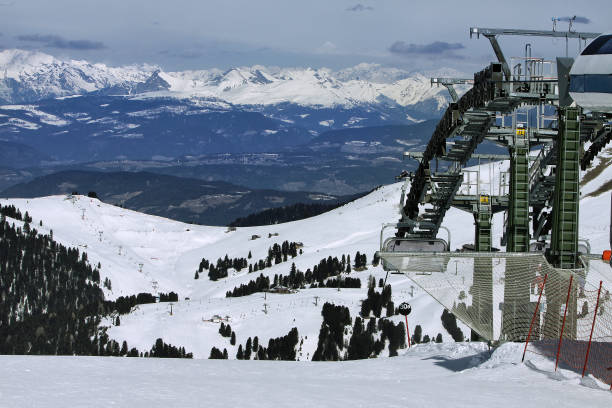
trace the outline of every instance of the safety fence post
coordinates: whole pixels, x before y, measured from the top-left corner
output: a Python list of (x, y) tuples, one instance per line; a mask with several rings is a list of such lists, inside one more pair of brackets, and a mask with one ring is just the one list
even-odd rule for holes
[(556, 358), (555, 371), (557, 370), (559, 360), (563, 334), (565, 325), (567, 312), (568, 308), (571, 289), (573, 279), (573, 275), (570, 275), (570, 279), (568, 287), (568, 293), (567, 295), (563, 321), (559, 340), (557, 354)]
[(408, 347), (411, 348), (411, 343), (409, 331), (408, 324), (407, 315), (405, 315), (406, 323), (406, 327), (408, 342)]
[(600, 299), (600, 295), (602, 286), (602, 281), (600, 281), (600, 283), (598, 293), (595, 310), (594, 311), (594, 315), (593, 319), (592, 328), (586, 353), (585, 360), (582, 373), (582, 377), (584, 377), (586, 371), (591, 345), (592, 338), (598, 309)]
[(535, 310), (531, 321), (529, 330), (525, 345), (524, 352), (522, 358), (522, 362), (524, 362), (524, 360), (526, 352), (529, 342), (532, 331), (533, 325), (538, 312), (539, 307), (542, 295), (546, 282), (547, 278), (547, 274), (545, 274), (543, 283), (541, 287), (539, 295)]

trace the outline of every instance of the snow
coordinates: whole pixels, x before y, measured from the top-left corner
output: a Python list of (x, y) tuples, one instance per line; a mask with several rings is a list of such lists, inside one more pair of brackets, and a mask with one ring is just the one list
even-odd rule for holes
[[(152, 402), (150, 389), (155, 389), (155, 403), (167, 400), (178, 406), (223, 405), (237, 401), (243, 406), (267, 406), (290, 399), (293, 406), (337, 406), (339, 401), (359, 395), (357, 405), (405, 406), (410, 404), (444, 406), (604, 406), (612, 401), (603, 384), (592, 378), (580, 379), (577, 374), (563, 370), (555, 374), (548, 360), (529, 353), (525, 364), (520, 364), (521, 345), (506, 344), (490, 355), (483, 343), (454, 343), (441, 324), (442, 307), (403, 275), (389, 275), (387, 282), (392, 285), (394, 303), (409, 301), (414, 309), (408, 320), (411, 333), (418, 323), (430, 338), (441, 332), (444, 342), (400, 350), (400, 357), (389, 359), (387, 350), (376, 360), (335, 363), (309, 363), (316, 348), (323, 303), (327, 301), (348, 307), (353, 318), (358, 315), (361, 300), (367, 297), (366, 281), (371, 274), (377, 281), (387, 276), (380, 266), (350, 274), (361, 279), (362, 289), (304, 289), (289, 295), (256, 293), (246, 297), (226, 298), (225, 292), (260, 275), (288, 274), (292, 261), (303, 272), (326, 257), (366, 253), (370, 262), (379, 245), (381, 224), (397, 222), (402, 182), (379, 188), (362, 198), (330, 212), (291, 223), (235, 229), (192, 225), (127, 210), (84, 197), (56, 196), (33, 199), (0, 200), (1, 205), (13, 204), (32, 215), (34, 227), (45, 233), (52, 229), (56, 241), (85, 250), (92, 265), (101, 264), (101, 277), (112, 279), (112, 291), (104, 289), (108, 299), (144, 292), (177, 292), (180, 300), (174, 304), (160, 303), (137, 306), (130, 314), (121, 316), (119, 327), (108, 317), (104, 322), (110, 337), (146, 352), (159, 337), (172, 344), (185, 347), (198, 361), (103, 358), (39, 357), (0, 357), (7, 381), (0, 383), (0, 394), (14, 406), (25, 405), (23, 383), (28, 385), (28, 402), (38, 406), (54, 406), (68, 398), (91, 407), (120, 401), (122, 405), (143, 406)], [(265, 258), (269, 247), (285, 240), (304, 243), (303, 255), (255, 273), (230, 270), (230, 277), (212, 283), (203, 272), (197, 281), (193, 276), (202, 257), (214, 262), (220, 257), (245, 257), (251, 251), (253, 261)], [(212, 347), (226, 348), (231, 360), (236, 356), (237, 347), (256, 335), (263, 345), (271, 338), (287, 334), (295, 326), (302, 342), (297, 353), (300, 363), (255, 361), (206, 361)], [(610, 197), (606, 194), (582, 198), (580, 235), (590, 239), (594, 254), (608, 247)], [(473, 216), (451, 207), (442, 225), (452, 229), (452, 249), (473, 241)], [(237, 339), (235, 347), (218, 334), (219, 324), (207, 321), (214, 315), (227, 316)], [(504, 215), (496, 214), (493, 225), (494, 244), (500, 243)], [(57, 378), (69, 388), (36, 379), (43, 374), (48, 378)], [(508, 164), (494, 164), (494, 182)], [(481, 175), (487, 182), (490, 166), (483, 165)], [(266, 398), (253, 398), (253, 394), (265, 390)], [(84, 381), (103, 386), (81, 388)], [(460, 327), (467, 336), (470, 330), (459, 322)], [(400, 323), (403, 317), (395, 316), (390, 319)], [(252, 234), (263, 237), (251, 241)], [(604, 213), (605, 219), (592, 216)]]
[[(184, 346), (199, 358), (207, 358), (211, 347), (223, 345), (234, 358), (236, 351), (218, 333), (218, 325), (201, 322), (214, 314), (230, 315), (238, 343), (244, 344), (247, 338), (257, 335), (263, 341), (286, 334), (293, 326), (297, 327), (301, 337), (308, 337), (303, 347), (301, 359), (312, 359), (321, 320), (321, 304), (328, 300), (349, 307), (352, 317), (358, 316), (361, 300), (367, 297), (366, 281), (371, 273), (377, 281), (386, 275), (380, 266), (351, 274), (361, 279), (363, 289), (305, 289), (294, 295), (271, 295), (267, 300), (269, 313), (264, 313), (262, 293), (240, 298), (225, 298), (226, 291), (256, 278), (261, 273), (272, 278), (277, 274), (288, 274), (292, 261), (302, 271), (311, 268), (324, 258), (346, 254), (353, 258), (357, 251), (367, 254), (370, 261), (379, 244), (380, 225), (397, 220), (401, 183), (382, 188), (359, 200), (319, 216), (290, 223), (259, 227), (241, 228), (229, 233), (226, 228), (191, 225), (130, 211), (81, 196), (71, 199), (61, 196), (32, 199), (12, 199), (7, 201), (33, 216), (35, 226), (41, 218), (44, 226), (36, 228), (44, 232), (53, 229), (54, 238), (66, 245), (77, 246), (86, 251), (93, 265), (101, 264), (101, 278), (111, 278), (113, 290), (105, 293), (110, 298), (144, 292), (178, 292), (181, 299), (170, 318), (166, 304), (142, 305), (133, 314), (121, 317), (121, 326), (111, 326), (112, 322), (108, 321), (110, 336), (144, 350), (149, 350), (156, 338), (161, 337), (167, 342)], [(304, 243), (303, 255), (251, 275), (244, 270), (220, 281), (211, 282), (204, 272), (198, 280), (194, 280), (194, 273), (203, 257), (214, 262), (226, 254), (230, 257), (246, 257), (250, 250), (254, 260), (266, 258), (268, 247), (285, 240)], [(390, 275), (388, 282), (394, 287), (394, 301), (398, 303), (409, 298), (418, 305), (418, 311), (411, 317), (412, 325), (421, 324), (425, 334), (432, 336), (442, 333), (445, 340), (451, 340), (442, 327), (440, 319), (442, 308), (402, 275)], [(457, 239), (457, 246), (471, 241), (472, 236), (466, 233), (464, 241)], [(255, 234), (263, 237), (254, 241), (249, 239)], [(315, 296), (319, 296), (318, 307), (314, 307)], [(279, 235), (267, 238), (272, 232)]]
[(40, 128), (40, 125), (21, 119), (17, 118), (9, 118), (7, 122), (0, 124), (0, 126), (12, 125), (21, 128), (29, 130), (36, 130)]
[[(421, 74), (412, 74), (404, 71), (401, 76), (393, 75), (389, 77), (370, 75), (374, 80), (387, 82), (375, 82), (359, 79), (341, 72), (336, 73), (324, 68), (316, 69), (284, 68), (277, 71), (263, 67), (244, 67), (232, 69), (222, 74), (203, 71), (171, 72), (160, 74), (163, 79), (170, 84), (170, 91), (177, 96), (190, 97), (196, 95), (202, 97), (215, 97), (237, 105), (271, 105), (289, 102), (309, 106), (321, 106), (330, 107), (338, 105), (349, 106), (366, 103), (378, 103), (382, 98), (387, 98), (402, 106), (414, 105), (433, 98), (439, 110), (448, 105), (444, 89), (431, 87), (429, 78)], [(372, 70), (383, 69), (377, 66), (372, 66)]]
[(78, 60), (60, 60), (50, 55), (39, 52), (16, 49), (7, 49), (0, 52), (0, 71), (5, 79), (11, 78), (42, 99), (46, 97), (58, 97), (71, 96), (94, 91), (107, 87), (129, 83), (143, 82), (155, 71), (156, 67), (145, 65), (137, 66), (112, 67), (102, 64), (92, 64), (86, 61)]
[(42, 123), (55, 126), (65, 126), (71, 123), (56, 116), (39, 110), (37, 105), (2, 105), (0, 109), (9, 110), (24, 111), (28, 112), (30, 116), (38, 117), (39, 121)]
[[(173, 316), (169, 315), (168, 304), (140, 305), (132, 314), (121, 317), (121, 326), (114, 326), (111, 319), (106, 321), (111, 337), (143, 350), (149, 350), (156, 338), (161, 337), (167, 342), (184, 346), (198, 358), (207, 358), (212, 346), (227, 348), (231, 357), (235, 356), (237, 346), (232, 346), (218, 334), (218, 324), (202, 322), (215, 314), (229, 316), (239, 344), (256, 335), (263, 341), (286, 334), (293, 327), (297, 327), (301, 338), (307, 338), (298, 358), (304, 360), (312, 359), (321, 320), (320, 307), (326, 301), (347, 306), (353, 317), (358, 315), (360, 303), (366, 296), (366, 283), (370, 274), (377, 280), (387, 277), (382, 268), (369, 265), (367, 271), (351, 273), (362, 280), (362, 289), (304, 289), (293, 295), (268, 295), (266, 300), (261, 293), (239, 298), (225, 298), (226, 292), (263, 274), (271, 278), (276, 274), (288, 275), (292, 261), (299, 270), (312, 269), (321, 259), (346, 254), (353, 258), (357, 251), (367, 254), (369, 262), (379, 246), (381, 224), (396, 222), (398, 217), (401, 182), (378, 189), (364, 197), (330, 212), (307, 219), (278, 225), (243, 228), (228, 232), (227, 228), (191, 225), (127, 210), (81, 196), (70, 198), (59, 196), (30, 199), (11, 199), (0, 203), (10, 203), (33, 216), (35, 226), (41, 218), (44, 226), (36, 228), (45, 232), (53, 228), (54, 238), (66, 245), (78, 247), (86, 251), (93, 265), (101, 264), (101, 277), (111, 279), (112, 291), (105, 290), (109, 299), (141, 292), (177, 292), (181, 300), (174, 305)], [(268, 247), (284, 241), (304, 243), (302, 256), (252, 274), (243, 269), (239, 272), (231, 270), (228, 278), (213, 282), (204, 273), (195, 281), (194, 275), (202, 257), (214, 262), (221, 257), (246, 257), (251, 251), (254, 261), (266, 258)], [(442, 307), (402, 275), (390, 275), (387, 282), (393, 285), (393, 302), (409, 301), (414, 305), (409, 324), (412, 329), (418, 323), (431, 338), (441, 332), (445, 341), (452, 341), (440, 322)], [(605, 196), (583, 198), (581, 205), (581, 237), (588, 237), (595, 254), (608, 247), (609, 219), (603, 222), (591, 214), (609, 213), (610, 198)], [(471, 214), (451, 208), (442, 224), (452, 231), (451, 242), (453, 249), (473, 241), (473, 218)], [(507, 163), (497, 163), (492, 166), (483, 165), (480, 170), (484, 185), (480, 191), (487, 190), (490, 173), (495, 184), (500, 172), (507, 170)], [(494, 215), (493, 225), (494, 245), (498, 246), (503, 226), (503, 213)], [(447, 239), (446, 232), (441, 230), (440, 237)], [(261, 239), (251, 240), (252, 235), (260, 235)], [(469, 328), (461, 326), (464, 333), (469, 333)], [(461, 190), (469, 191), (470, 186), (464, 185)]]
[[(608, 149), (603, 149), (598, 156), (594, 158), (589, 168), (581, 172), (582, 178), (586, 177), (593, 178), (585, 185), (581, 185), (581, 195), (584, 197), (593, 194), (607, 182), (612, 181), (612, 166), (609, 165), (612, 160), (612, 147), (608, 146)], [(588, 148), (585, 145), (585, 150)]]
[[(236, 67), (224, 72), (217, 69), (175, 72), (163, 72), (159, 67), (147, 65), (115, 67), (75, 60), (62, 60), (43, 53), (12, 49), (0, 51), (0, 72), (4, 72), (4, 77), (14, 80), (38, 98), (51, 97), (70, 97), (114, 86), (123, 86), (132, 90), (136, 84), (145, 82), (155, 71), (159, 77), (170, 85), (169, 91), (150, 92), (137, 96), (147, 98), (166, 97), (215, 99), (225, 104), (246, 105), (270, 105), (289, 103), (315, 107), (354, 106), (360, 104), (374, 104), (383, 101), (391, 101), (402, 106), (409, 106), (432, 100), (438, 110), (445, 108), (448, 102), (445, 89), (441, 87), (431, 87), (428, 75), (392, 68), (387, 68), (374, 64), (362, 64), (336, 72), (326, 68), (279, 68), (258, 66), (246, 67)], [(467, 89), (458, 87), (460, 93)]]
[(137, 408), (170, 406), (185, 407), (262, 407), (279, 406), (306, 407), (370, 406), (390, 407), (424, 406), (441, 407), (591, 407), (609, 407), (612, 399), (611, 393), (594, 380), (580, 381), (578, 375), (562, 370), (553, 378), (538, 369), (539, 360), (518, 364), (521, 350), (511, 344), (495, 351), (490, 358), (485, 346), (479, 343), (418, 345), (401, 357), (342, 362), (303, 362), (196, 360), (80, 357), (0, 356), (3, 380), (0, 384), (0, 394), (6, 406), (17, 407), (35, 406), (41, 408), (63, 406), (93, 407), (126, 406)]

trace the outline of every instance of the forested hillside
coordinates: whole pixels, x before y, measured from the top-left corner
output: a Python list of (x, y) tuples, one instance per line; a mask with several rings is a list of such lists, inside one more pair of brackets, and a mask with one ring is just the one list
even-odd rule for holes
[(30, 225), (31, 219), (25, 214), (23, 228), (8, 223), (3, 213), (0, 219), (0, 317), (0, 354), (97, 354), (98, 343), (97, 330), (100, 319), (99, 315), (105, 312), (104, 295), (99, 285), (100, 277), (98, 270), (91, 267), (87, 261), (87, 255), (73, 248), (67, 248), (54, 241), (51, 235), (41, 235)]
[[(192, 357), (184, 348), (165, 344), (162, 339), (157, 339), (150, 352), (142, 353), (135, 348), (129, 349), (126, 340), (121, 345), (107, 336), (105, 327), (100, 327), (102, 316), (116, 313), (117, 303), (106, 301), (100, 285), (99, 269), (90, 265), (86, 253), (60, 244), (53, 240), (53, 233), (42, 235), (31, 225), (32, 219), (27, 212), (23, 214), (13, 206), (0, 207), (0, 354), (96, 355), (170, 357)], [(23, 222), (23, 227), (10, 222), (7, 216)], [(118, 316), (115, 324), (120, 324)]]

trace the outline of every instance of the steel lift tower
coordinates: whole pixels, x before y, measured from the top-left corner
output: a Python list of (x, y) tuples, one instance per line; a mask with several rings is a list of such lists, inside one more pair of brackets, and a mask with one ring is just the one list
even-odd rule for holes
[[(498, 60), (474, 75), (474, 80), (455, 78), (431, 78), (431, 85), (443, 85), (448, 89), (452, 100), (423, 152), (408, 152), (403, 156), (419, 160), (418, 168), (410, 177), (410, 189), (401, 200), (402, 210), (395, 237), (381, 242), (381, 257), (384, 261), (386, 255), (397, 264), (398, 251), (423, 251), (423, 242), (439, 241), (437, 234), (447, 210), (452, 206), (473, 213), (475, 229), (474, 251), (488, 253), (492, 251), (491, 221), (494, 213), (504, 211), (506, 215), (502, 242), (509, 253), (526, 253), (534, 249), (531, 245), (531, 237), (539, 241), (552, 229), (550, 244), (541, 244), (550, 263), (558, 268), (576, 269), (579, 255), (578, 222), (580, 166), (586, 167), (612, 136), (610, 130), (597, 115), (585, 116), (569, 97), (569, 73), (573, 60), (568, 57), (550, 61), (531, 56), (531, 44), (525, 45), (525, 54), (516, 64), (506, 58), (498, 41), (500, 36), (531, 36), (586, 40), (598, 37), (598, 33), (485, 28), (473, 27), (469, 29), (470, 38), (483, 36), (488, 39)], [(501, 337), (517, 332), (515, 325), (522, 327), (527, 323), (512, 315), (518, 306), (530, 303), (529, 270), (513, 265), (518, 258), (507, 257)], [(487, 257), (474, 257), (472, 313), (480, 317), (479, 334), (488, 339), (493, 339), (492, 317), (493, 313), (493, 266)], [(480, 170), (474, 191), (469, 188), (470, 181), (464, 168), (473, 159), (509, 160), (509, 171), (506, 177), (507, 191), (500, 187), (495, 191), (493, 181), (489, 178), (489, 190), (480, 190)], [(508, 156), (474, 154), (476, 149), (485, 139), (508, 149)], [(472, 88), (459, 97), (454, 86), (471, 84)], [(591, 141), (591, 147), (581, 159), (582, 144)], [(529, 154), (532, 147), (540, 147), (538, 156)], [(569, 334), (576, 325), (569, 321)], [(445, 164), (438, 170), (438, 161)], [(430, 166), (435, 159), (435, 170)]]

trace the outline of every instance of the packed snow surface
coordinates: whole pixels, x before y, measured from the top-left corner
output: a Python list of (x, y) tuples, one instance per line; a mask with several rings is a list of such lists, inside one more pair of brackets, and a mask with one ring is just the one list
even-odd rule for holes
[(609, 407), (612, 402), (612, 393), (591, 377), (581, 380), (578, 374), (561, 370), (554, 377), (538, 368), (548, 362), (537, 359), (520, 364), (521, 344), (507, 344), (490, 354), (485, 344), (480, 343), (418, 345), (400, 357), (343, 362), (308, 362), (192, 360), (83, 357), (0, 356), (0, 395), (2, 403), (9, 407), (134, 407), (296, 407), (428, 407), (572, 407)]

